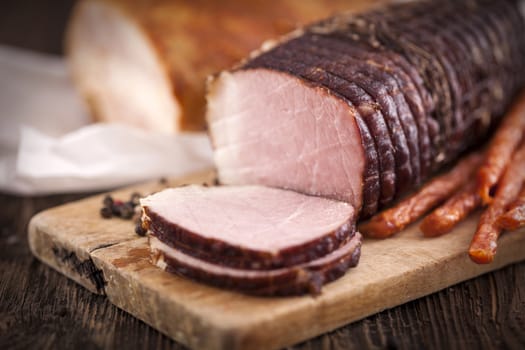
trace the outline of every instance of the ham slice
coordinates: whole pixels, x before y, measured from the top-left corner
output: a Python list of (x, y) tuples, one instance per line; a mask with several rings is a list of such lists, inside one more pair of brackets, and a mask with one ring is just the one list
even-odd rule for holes
[(78, 89), (87, 101), (96, 120), (125, 123), (152, 130), (167, 132), (175, 132), (181, 130), (203, 130), (205, 126), (204, 118), (205, 100), (204, 94), (206, 77), (237, 62), (267, 39), (281, 35), (300, 25), (325, 17), (337, 11), (349, 9), (357, 10), (370, 6), (370, 1), (353, 1), (351, 5), (345, 0), (292, 0), (272, 1), (256, 0), (252, 1), (232, 0), (219, 1), (205, 0), (186, 1), (170, 0), (80, 0), (76, 6), (67, 31), (66, 48), (74, 79)]
[(143, 223), (151, 235), (167, 245), (194, 257), (214, 264), (246, 269), (263, 270), (287, 267), (312, 261), (336, 250), (348, 241), (355, 231), (355, 210), (350, 204), (317, 197), (307, 196), (294, 192), (258, 186), (218, 187), (208, 187), (191, 185), (162, 191), (140, 200), (143, 211)]

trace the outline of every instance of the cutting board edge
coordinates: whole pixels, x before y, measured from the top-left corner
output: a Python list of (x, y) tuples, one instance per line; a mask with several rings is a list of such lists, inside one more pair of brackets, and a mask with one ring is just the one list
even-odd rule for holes
[[(95, 294), (106, 295), (102, 284), (98, 283), (96, 276), (100, 274), (100, 270), (96, 268), (92, 260), (89, 252), (69, 245), (65, 242), (56, 240), (53, 236), (40, 227), (40, 219), (46, 216), (47, 211), (43, 211), (32, 218), (28, 226), (28, 241), (30, 250), (35, 257), (39, 260), (52, 268)], [(40, 244), (37, 242), (46, 240), (48, 242)]]

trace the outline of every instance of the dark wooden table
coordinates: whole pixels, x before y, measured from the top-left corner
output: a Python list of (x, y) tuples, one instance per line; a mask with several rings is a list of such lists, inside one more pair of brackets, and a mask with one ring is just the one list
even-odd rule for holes
[[(177, 349), (183, 347), (109, 303), (104, 297), (94, 295), (38, 261), (30, 253), (27, 241), (27, 225), (30, 218), (41, 210), (87, 196), (86, 193), (25, 198), (0, 194), (0, 349), (23, 348), (52, 348), (75, 349), (117, 348), (130, 349)], [(525, 263), (520, 263), (455, 286), (429, 296), (362, 320), (294, 347), (298, 349), (346, 349), (355, 348), (474, 349), (497, 348), (525, 349)], [(61, 0), (3, 0), (0, 15), (0, 44), (7, 44), (61, 55), (63, 29), (73, 1)]]

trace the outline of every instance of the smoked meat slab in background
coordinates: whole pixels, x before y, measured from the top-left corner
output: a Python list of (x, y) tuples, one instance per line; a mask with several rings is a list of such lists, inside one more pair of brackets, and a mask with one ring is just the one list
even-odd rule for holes
[[(207, 286), (165, 272), (150, 264), (147, 238), (136, 236), (133, 222), (119, 219), (103, 219), (99, 215), (103, 194), (44, 211), (33, 218), (29, 226), (29, 240), (32, 251), (39, 259), (95, 293), (104, 294), (111, 302), (176, 340), (192, 348), (207, 349), (266, 349), (287, 346), (339, 327), (383, 310), (435, 292), (462, 281), (525, 259), (525, 230), (504, 234), (499, 243), (498, 254), (492, 264), (478, 265), (470, 261), (467, 252), (470, 241), (477, 224), (478, 214), (471, 216), (449, 234), (436, 238), (424, 238), (415, 224), (393, 238), (385, 240), (364, 240), (360, 264), (340, 279), (325, 286), (321, 295), (317, 297), (258, 298)], [(121, 190), (114, 193), (115, 198), (127, 198), (134, 190), (144, 194), (164, 188), (159, 182)], [(210, 172), (169, 182), (172, 186), (188, 183), (213, 182), (214, 173)]]
[(297, 27), (329, 16), (342, 10), (361, 11), (381, 1), (310, 0), (252, 1), (232, 0), (221, 1), (205, 0), (182, 1), (174, 0), (80, 0), (73, 12), (68, 28), (66, 42), (66, 51), (77, 88), (87, 101), (95, 120), (123, 122), (143, 128), (167, 132), (204, 130), (205, 92), (205, 83), (208, 76), (230, 67), (256, 49), (266, 40), (279, 37)]

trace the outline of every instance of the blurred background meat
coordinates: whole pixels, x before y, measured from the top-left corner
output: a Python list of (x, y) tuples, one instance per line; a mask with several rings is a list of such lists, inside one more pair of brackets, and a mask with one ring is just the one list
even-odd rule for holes
[(359, 11), (380, 1), (306, 0), (265, 1), (261, 0), (249, 1), (234, 0), (220, 1), (201, 0), (191, 1), (163, 0), (146, 1), (134, 0), (84, 0), (77, 3), (68, 28), (66, 47), (72, 73), (77, 87), (87, 101), (95, 120), (123, 122), (150, 130), (169, 132), (185, 130), (196, 131), (205, 129), (204, 116), (205, 99), (204, 94), (206, 77), (232, 65), (239, 61), (266, 40), (280, 36), (299, 26), (325, 17), (342, 10)]

